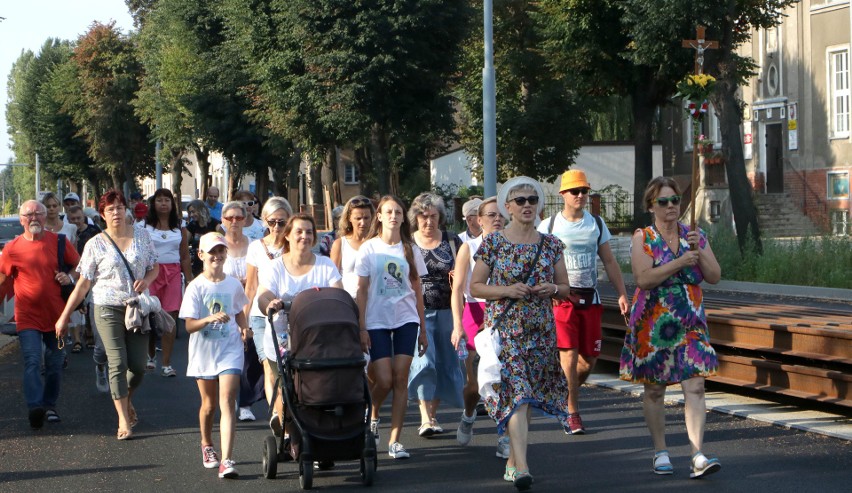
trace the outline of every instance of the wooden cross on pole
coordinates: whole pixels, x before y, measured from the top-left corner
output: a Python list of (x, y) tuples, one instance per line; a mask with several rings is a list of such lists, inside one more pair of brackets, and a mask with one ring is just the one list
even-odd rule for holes
[(696, 39), (692, 40), (682, 40), (682, 47), (696, 50), (695, 57), (695, 65), (694, 70), (695, 74), (699, 74), (703, 73), (704, 52), (708, 49), (717, 49), (719, 45), (717, 41), (707, 41), (705, 38), (705, 27), (699, 24), (696, 28)]
[[(719, 45), (717, 41), (707, 41), (705, 38), (705, 27), (701, 25), (696, 25), (696, 39), (688, 40), (682, 40), (682, 48), (695, 49), (695, 59), (694, 74), (703, 74), (704, 52), (708, 49), (717, 49)], [(693, 135), (692, 177), (691, 182), (690, 214), (691, 212), (690, 230), (696, 230), (697, 225), (696, 216), (696, 194), (699, 186), (698, 147), (697, 136)], [(694, 103), (699, 107), (704, 102), (698, 101)], [(691, 248), (696, 249), (696, 245)]]

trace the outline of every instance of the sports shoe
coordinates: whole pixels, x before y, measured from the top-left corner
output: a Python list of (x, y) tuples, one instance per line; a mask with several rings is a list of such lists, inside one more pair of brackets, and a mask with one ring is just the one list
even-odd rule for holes
[(240, 407), (239, 412), (238, 421), (255, 421), (256, 419), (255, 415), (254, 415), (249, 407)]
[(201, 446), (202, 454), (202, 460), (204, 467), (210, 469), (215, 468), (219, 465), (219, 461), (218, 456), (215, 450), (212, 446)]
[(378, 428), (380, 420), (379, 419), (373, 420), (371, 418), (370, 423), (370, 430), (373, 434), (375, 438), (376, 444), (377, 448), (378, 447), (379, 441), (379, 430)]
[(145, 370), (150, 372), (156, 370), (156, 359), (154, 358), (148, 357), (148, 361), (147, 359)]
[(716, 472), (721, 469), (721, 464), (717, 458), (707, 458), (702, 452), (697, 452), (692, 458), (692, 471), (690, 474), (690, 479), (698, 479), (702, 477)]
[(106, 393), (110, 392), (108, 380), (106, 365), (95, 365), (96, 381), (96, 387), (99, 392)]
[(393, 442), (389, 447), (388, 453), (391, 458), (396, 459), (406, 459), (410, 457), (410, 454), (407, 452), (402, 444), (398, 442)]
[(564, 434), (573, 435), (585, 434), (585, 429), (583, 425), (582, 420), (579, 413), (574, 413), (568, 415), (568, 426), (563, 425)]
[(46, 421), (52, 423), (56, 423), (61, 422), (61, 418), (55, 410), (50, 409), (46, 411), (45, 415), (46, 417)]
[(162, 369), (162, 376), (165, 377), (176, 377), (176, 372), (173, 368), (172, 366), (163, 366)]
[(514, 476), (513, 483), (517, 490), (521, 491), (525, 491), (529, 489), (532, 485), (534, 481), (532, 476), (527, 470), (522, 472), (517, 472)]
[(235, 479), (239, 477), (239, 474), (235, 468), (236, 462), (230, 459), (224, 459), (219, 466), (219, 470), (218, 477), (224, 479)]
[(45, 418), (45, 409), (38, 407), (29, 410), (28, 417), (30, 425), (32, 429), (42, 429)]
[(496, 457), (503, 459), (508, 459), (510, 454), (510, 441), (508, 436), (503, 436), (498, 438), (497, 445), (496, 453)]
[(457, 431), (456, 437), (458, 443), (463, 446), (468, 445), (472, 438), (472, 432), (476, 417), (476, 413), (471, 417), (467, 417), (463, 411)]
[(283, 431), (281, 421), (279, 417), (278, 413), (273, 411), (272, 415), (269, 422), (270, 429), (272, 430), (274, 436), (280, 437)]

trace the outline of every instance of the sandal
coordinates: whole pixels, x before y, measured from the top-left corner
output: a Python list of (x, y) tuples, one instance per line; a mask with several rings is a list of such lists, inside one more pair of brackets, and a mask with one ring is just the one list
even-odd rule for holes
[(132, 430), (123, 430), (119, 429), (117, 433), (117, 440), (122, 441), (124, 440), (128, 440), (132, 438), (133, 434)]
[(503, 477), (504, 481), (511, 482), (513, 482), (516, 474), (516, 468), (514, 467), (506, 466), (506, 469)]
[(128, 412), (129, 418), (129, 425), (131, 429), (137, 425), (138, 423), (138, 416), (136, 412), (135, 408), (131, 407)]
[(74, 342), (74, 343), (71, 350), (72, 353), (80, 353), (82, 349), (82, 344), (79, 342)]
[(653, 461), (653, 473), (660, 475), (669, 475), (673, 474), (673, 467), (670, 461), (669, 454), (667, 450), (662, 450), (655, 453)]
[(516, 472), (513, 481), (514, 486), (520, 491), (524, 491), (530, 489), (533, 483), (533, 478), (529, 471), (525, 470)]
[(717, 458), (707, 458), (702, 452), (698, 452), (692, 456), (692, 471), (690, 475), (690, 479), (698, 479), (702, 477), (716, 472), (721, 469), (721, 464)]

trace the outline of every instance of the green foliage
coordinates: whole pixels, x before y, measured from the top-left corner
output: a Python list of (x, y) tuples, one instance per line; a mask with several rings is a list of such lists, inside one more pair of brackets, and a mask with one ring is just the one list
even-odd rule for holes
[[(590, 135), (585, 117), (585, 107), (575, 87), (575, 79), (555, 70), (541, 47), (545, 41), (544, 22), (547, 18), (541, 15), (540, 3), (517, 0), (495, 2), (493, 11), (494, 63), (496, 78), (498, 180), (504, 180), (512, 176), (525, 175), (542, 180), (549, 181), (570, 166), (581, 145)], [(454, 90), (459, 103), (459, 139), (469, 154), (482, 161), (482, 145), (483, 135), (482, 104), (483, 31), (479, 24), (465, 42), (461, 69), (462, 79)], [(481, 12), (481, 1), (472, 1), (472, 6)]]
[(710, 234), (713, 251), (722, 268), (723, 279), (741, 281), (850, 289), (852, 285), (852, 278), (849, 267), (852, 263), (852, 240), (848, 237), (807, 237), (800, 240), (788, 240), (762, 239), (763, 255), (758, 254), (755, 243), (748, 234), (745, 246), (741, 251), (738, 241), (732, 233), (720, 228)]

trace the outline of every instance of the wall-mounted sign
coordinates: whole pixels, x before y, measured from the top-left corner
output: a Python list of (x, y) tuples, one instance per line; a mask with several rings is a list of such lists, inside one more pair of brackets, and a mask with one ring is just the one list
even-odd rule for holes
[(753, 138), (752, 129), (752, 123), (749, 121), (745, 121), (743, 124), (744, 138), (743, 137), (744, 149), (744, 159), (752, 159)]

